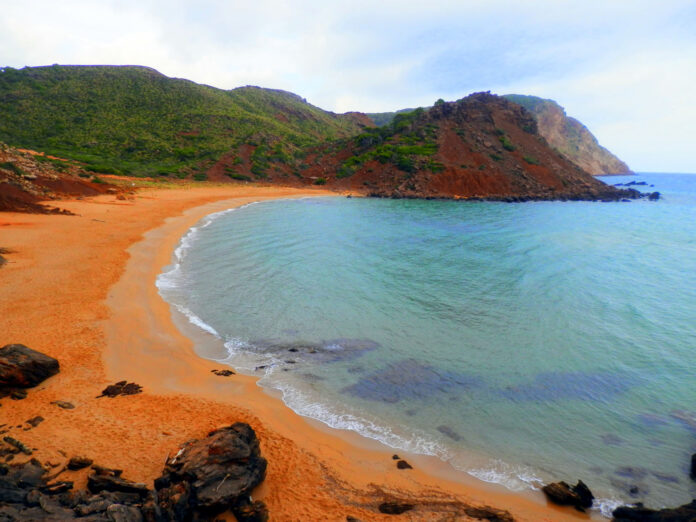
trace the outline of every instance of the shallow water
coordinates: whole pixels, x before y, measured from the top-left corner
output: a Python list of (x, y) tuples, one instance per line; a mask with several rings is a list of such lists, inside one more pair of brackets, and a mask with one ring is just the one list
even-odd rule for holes
[(689, 457), (696, 449), (696, 371), (691, 357), (696, 341), (696, 175), (643, 174), (636, 177), (603, 178), (608, 183), (645, 180), (664, 195), (659, 202), (635, 201), (630, 203), (546, 202), (518, 204), (323, 198), (260, 203), (208, 217), (183, 238), (173, 266), (157, 280), (163, 296), (203, 328), (219, 337), (229, 352), (228, 364), (262, 376), (262, 384), (282, 391), (285, 402), (296, 411), (339, 428), (352, 429), (397, 448), (435, 455), (480, 478), (521, 490), (551, 480), (584, 480), (601, 500), (606, 514), (615, 503), (642, 501), (654, 507), (689, 502), (696, 492), (688, 476)]

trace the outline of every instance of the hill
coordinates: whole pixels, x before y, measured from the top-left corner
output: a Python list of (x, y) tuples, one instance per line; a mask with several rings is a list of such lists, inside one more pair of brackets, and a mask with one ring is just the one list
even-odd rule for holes
[(338, 188), (365, 191), (374, 196), (403, 197), (441, 197), (497, 199), (510, 201), (556, 199), (612, 200), (638, 196), (637, 191), (622, 191), (606, 185), (583, 170), (553, 149), (539, 133), (536, 119), (523, 107), (504, 98), (486, 93), (477, 93), (455, 102), (438, 102), (429, 110), (418, 109), (407, 113), (397, 114), (388, 126), (370, 129), (355, 137), (317, 151), (306, 158), (307, 169), (303, 174), (319, 183)]
[(298, 151), (326, 140), (357, 134), (372, 122), (357, 114), (339, 115), (321, 110), (293, 93), (250, 86), (226, 91), (180, 79), (169, 78), (150, 68), (135, 66), (53, 66), (17, 69), (0, 68), (0, 140), (10, 145), (34, 149), (83, 162), (87, 168), (96, 172), (141, 175), (175, 175), (182, 177), (193, 175), (198, 179), (205, 179), (207, 171), (225, 154), (230, 163), (249, 161), (249, 169), (261, 174), (275, 163), (293, 164)]
[(554, 101), (526, 95), (511, 94), (503, 96), (511, 101), (519, 104), (533, 114), (538, 124), (539, 132), (553, 147), (589, 173), (596, 175), (605, 174), (627, 174), (632, 173), (627, 165), (599, 144), (595, 136), (579, 121), (566, 115), (564, 108), (559, 105)]
[(66, 213), (60, 209), (41, 203), (46, 201), (70, 197), (91, 196), (106, 193), (124, 192), (123, 190), (107, 183), (70, 161), (26, 150), (18, 150), (0, 142), (0, 211), (6, 211), (40, 213)]

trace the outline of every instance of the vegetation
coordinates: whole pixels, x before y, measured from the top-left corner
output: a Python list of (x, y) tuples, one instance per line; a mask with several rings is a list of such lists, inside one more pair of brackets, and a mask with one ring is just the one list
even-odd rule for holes
[(536, 165), (540, 165), (539, 160), (532, 156), (527, 155), (523, 155), (523, 160), (529, 164)]
[(42, 150), (50, 154), (82, 162), (88, 170), (99, 173), (171, 176), (180, 177), (203, 172), (223, 154), (247, 144), (263, 144), (252, 167), (256, 176), (263, 177), (272, 162), (292, 163), (307, 148), (327, 140), (353, 136), (362, 129), (352, 118), (326, 112), (287, 92), (253, 87), (244, 87), (227, 91), (164, 76), (153, 69), (131, 66), (54, 66), (23, 69), (0, 68), (0, 140), (12, 145)]
[(396, 113), (389, 124), (381, 127), (367, 129), (352, 139), (355, 154), (344, 161), (339, 168), (336, 175), (339, 179), (351, 176), (356, 171), (365, 163), (372, 160), (385, 164), (390, 163), (406, 173), (412, 173), (419, 169), (425, 169), (437, 172), (444, 170), (444, 165), (430, 158), (438, 152), (436, 126), (422, 121), (424, 110), (420, 108), (407, 112)]

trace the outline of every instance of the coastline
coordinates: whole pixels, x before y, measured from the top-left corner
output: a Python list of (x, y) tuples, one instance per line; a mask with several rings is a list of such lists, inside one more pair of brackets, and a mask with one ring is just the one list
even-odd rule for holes
[[(47, 418), (40, 426), (21, 435), (36, 451), (38, 460), (59, 461), (60, 453), (92, 455), (99, 464), (123, 469), (126, 478), (149, 483), (160, 473), (165, 457), (187, 439), (201, 437), (211, 429), (237, 421), (249, 422), (260, 437), (263, 455), (270, 461), (266, 480), (253, 494), (267, 503), (273, 520), (345, 520), (346, 514), (365, 520), (392, 519), (374, 509), (387, 493), (426, 505), (453, 501), (508, 510), (518, 520), (577, 520), (591, 517), (546, 504), (541, 493), (519, 494), (469, 478), (431, 457), (407, 456), (415, 470), (397, 470), (388, 448), (354, 434), (331, 429), (294, 413), (277, 397), (256, 385), (257, 378), (238, 374), (225, 379), (210, 372), (221, 365), (196, 355), (194, 343), (175, 326), (170, 307), (159, 295), (154, 280), (171, 261), (174, 249), (188, 229), (208, 214), (257, 200), (331, 194), (324, 191), (236, 186), (228, 188), (174, 189), (139, 192), (134, 202), (121, 202), (110, 196), (61, 204), (79, 215), (75, 217), (10, 214), (1, 217), (4, 246), (16, 251), (0, 273), (3, 283), (0, 293), (0, 329), (7, 333), (2, 343), (20, 342), (60, 359), (61, 373), (33, 390), (24, 401), (3, 401), (2, 416), (16, 425), (39, 413)], [(124, 379), (143, 385), (143, 394), (113, 399), (95, 399), (105, 385)], [(418, 508), (402, 516), (411, 520), (428, 519), (428, 511)], [(77, 408), (64, 411), (50, 404), (53, 400), (71, 400)], [(61, 479), (84, 481), (84, 473), (68, 472)]]

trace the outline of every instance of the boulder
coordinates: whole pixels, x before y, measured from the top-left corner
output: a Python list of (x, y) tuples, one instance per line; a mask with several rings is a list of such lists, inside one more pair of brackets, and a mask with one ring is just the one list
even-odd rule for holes
[[(246, 423), (236, 423), (230, 426), (213, 431), (204, 439), (190, 441), (184, 444), (175, 456), (167, 460), (162, 476), (155, 481), (155, 486), (158, 491), (163, 490), (163, 495), (177, 504), (182, 496), (190, 492), (190, 503), (194, 509), (210, 512), (221, 512), (233, 506), (246, 497), (265, 477), (267, 463), (260, 453), (259, 442), (253, 429)], [(172, 489), (180, 488), (179, 494)], [(169, 509), (166, 501), (163, 507)]]
[(31, 388), (59, 372), (59, 364), (57, 360), (20, 344), (11, 344), (0, 348), (0, 388)]
[(146, 484), (136, 483), (115, 475), (94, 473), (88, 476), (87, 488), (93, 493), (98, 493), (104, 491), (130, 493), (136, 493), (146, 497), (148, 491)]
[(84, 457), (75, 456), (70, 459), (67, 465), (67, 469), (74, 471), (82, 469), (92, 465), (94, 460)]
[(563, 481), (546, 485), (542, 489), (548, 499), (555, 504), (562, 505), (572, 506), (581, 511), (591, 507), (593, 503), (594, 497), (590, 490), (582, 481), (578, 481), (577, 485), (571, 486)]

